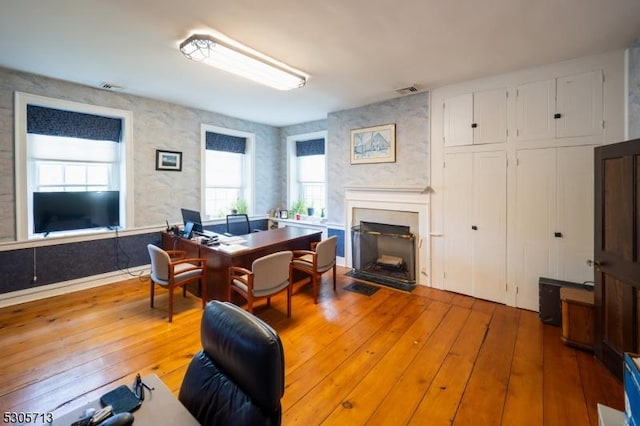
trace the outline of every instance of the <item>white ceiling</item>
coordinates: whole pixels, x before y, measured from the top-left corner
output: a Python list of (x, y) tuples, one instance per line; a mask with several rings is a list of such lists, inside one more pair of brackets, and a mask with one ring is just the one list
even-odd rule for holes
[[(416, 85), (422, 89), (431, 89), (446, 84), (628, 47), (640, 34), (640, 0), (270, 0), (0, 0), (0, 66), (11, 68), (96, 87), (105, 82), (124, 86), (124, 92), (217, 112), (257, 122), (280, 126), (326, 118), (327, 113), (356, 107), (399, 96), (395, 89)], [(185, 59), (178, 50), (179, 43), (195, 32), (209, 32), (220, 32), (246, 45), (303, 71), (310, 76), (305, 87), (287, 92), (278, 91)]]

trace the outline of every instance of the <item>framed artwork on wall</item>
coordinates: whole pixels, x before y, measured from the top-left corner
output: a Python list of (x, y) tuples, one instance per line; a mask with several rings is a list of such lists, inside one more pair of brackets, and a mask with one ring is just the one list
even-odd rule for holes
[(181, 171), (182, 167), (182, 152), (161, 150), (156, 150), (156, 170)]
[(382, 163), (396, 162), (395, 147), (395, 124), (387, 124), (378, 126), (351, 130), (351, 147), (350, 152), (351, 160), (351, 164)]

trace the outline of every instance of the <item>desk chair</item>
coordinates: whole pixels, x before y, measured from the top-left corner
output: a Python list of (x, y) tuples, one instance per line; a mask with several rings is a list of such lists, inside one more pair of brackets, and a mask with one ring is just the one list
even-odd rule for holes
[(172, 250), (166, 251), (152, 244), (148, 244), (147, 246), (151, 260), (150, 289), (150, 307), (154, 308), (154, 297), (155, 283), (165, 288), (169, 291), (168, 321), (172, 323), (173, 307), (173, 290), (177, 287), (182, 287), (184, 297), (186, 294), (185, 285), (194, 282), (199, 281), (203, 308), (205, 307), (206, 283), (206, 259), (200, 258), (186, 258), (186, 252), (179, 250)]
[(202, 426), (225, 425), (280, 425), (282, 416), (281, 399), (284, 393), (285, 383), (284, 351), (282, 343), (276, 331), (262, 320), (228, 302), (212, 301), (205, 308), (201, 323), (201, 332), (202, 350), (195, 354), (186, 371), (178, 396), (179, 400)]
[(337, 236), (333, 236), (312, 245), (312, 250), (293, 250), (292, 273), (297, 270), (311, 276), (314, 302), (317, 304), (321, 276), (326, 272), (333, 269), (333, 289), (336, 293), (336, 254)]
[(245, 235), (251, 233), (251, 229), (249, 219), (247, 214), (231, 214), (226, 216), (227, 233), (233, 235)]
[(231, 300), (231, 295), (233, 291), (239, 294), (247, 301), (247, 310), (252, 313), (253, 309), (254, 299), (267, 297), (267, 306), (270, 306), (270, 300), (271, 296), (285, 290), (287, 291), (287, 317), (291, 317), (291, 295), (290, 274), (291, 260), (293, 255), (291, 251), (283, 251), (267, 255), (253, 261), (251, 270), (236, 266), (231, 266), (228, 271), (229, 281), (229, 292), (228, 299)]

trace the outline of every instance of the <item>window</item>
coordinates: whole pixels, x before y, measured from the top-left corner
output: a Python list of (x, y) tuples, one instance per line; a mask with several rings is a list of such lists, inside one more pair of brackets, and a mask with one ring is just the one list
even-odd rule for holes
[(224, 217), (234, 209), (241, 213), (251, 214), (252, 208), (253, 144), (255, 138), (253, 134), (211, 126), (202, 125), (203, 152), (203, 186), (204, 214), (208, 219)]
[(325, 145), (326, 131), (288, 137), (289, 177), (289, 205), (301, 200), (307, 208), (313, 208), (313, 215), (318, 217), (326, 213), (326, 178)]
[[(130, 112), (59, 100), (16, 92), (16, 218), (19, 240), (36, 237), (34, 226), (36, 215), (43, 213), (34, 211), (34, 193), (113, 191), (119, 199), (115, 213), (111, 212), (112, 226), (125, 227), (129, 210), (125, 195), (129, 192), (126, 182), (127, 161), (129, 148), (127, 143), (131, 118)], [(57, 223), (58, 228), (65, 229), (62, 235), (77, 234), (90, 229), (95, 232), (92, 222), (73, 224), (67, 223)], [(66, 211), (69, 217), (77, 212)]]

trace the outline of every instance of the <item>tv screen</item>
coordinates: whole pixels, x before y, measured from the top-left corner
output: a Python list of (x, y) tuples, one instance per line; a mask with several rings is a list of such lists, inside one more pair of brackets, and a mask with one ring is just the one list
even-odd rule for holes
[(119, 191), (89, 191), (87, 192), (34, 192), (33, 201), (34, 233), (45, 233), (61, 231), (120, 226), (119, 211)]

